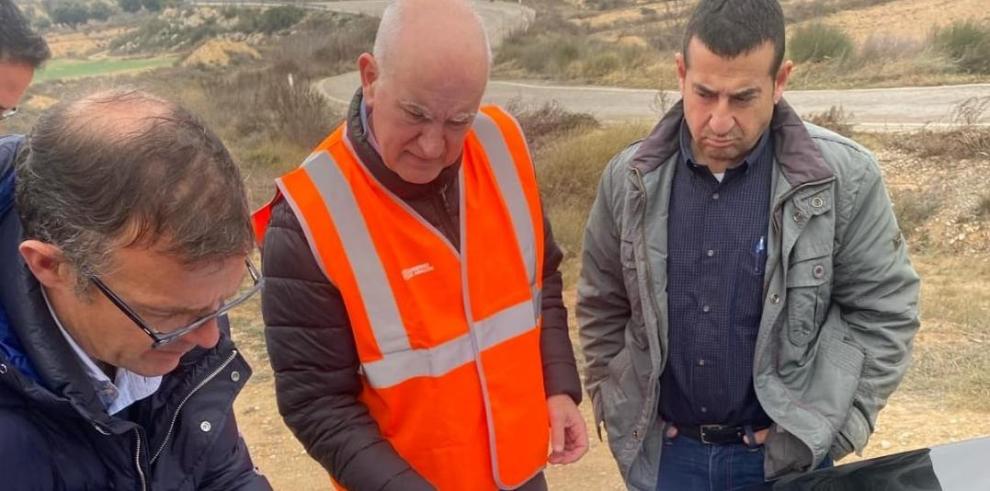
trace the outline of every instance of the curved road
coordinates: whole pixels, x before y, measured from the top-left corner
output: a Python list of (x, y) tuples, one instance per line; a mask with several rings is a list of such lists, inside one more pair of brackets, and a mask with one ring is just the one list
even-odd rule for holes
[[(953, 125), (952, 112), (957, 105), (973, 97), (990, 97), (990, 83), (952, 86), (838, 90), (792, 90), (785, 93), (786, 100), (802, 114), (823, 112), (834, 106), (841, 106), (849, 115), (850, 121), (860, 130), (893, 131), (908, 130), (922, 127), (939, 128)], [(525, 104), (541, 104), (555, 100), (568, 110), (589, 113), (603, 121), (654, 120), (659, 116), (656, 90), (593, 86), (554, 85), (546, 82), (493, 80), (488, 85), (485, 101), (502, 105), (514, 98)], [(528, 26), (534, 15), (533, 10), (516, 3), (480, 1), (476, 3), (495, 46), (512, 31)], [(318, 81), (316, 88), (333, 103), (346, 105), (359, 83), (357, 71)], [(310, 3), (311, 7), (376, 16), (380, 15), (386, 2), (381, 0), (347, 0), (343, 1)], [(990, 109), (977, 122), (981, 125), (990, 126)], [(669, 91), (668, 101), (677, 101), (679, 94)]]
[[(952, 111), (960, 103), (974, 97), (990, 97), (990, 83), (952, 86), (840, 90), (794, 90), (785, 92), (785, 99), (802, 114), (827, 111), (831, 106), (842, 106), (857, 129), (876, 131), (898, 131), (924, 127), (935, 128), (952, 126)], [(504, 104), (513, 98), (525, 103), (539, 104), (555, 100), (568, 110), (591, 113), (601, 120), (611, 122), (634, 120), (656, 120), (660, 114), (655, 90), (591, 86), (562, 86), (538, 82), (493, 80), (489, 83), (485, 98), (489, 103)], [(347, 104), (359, 82), (358, 74), (353, 72), (321, 80), (317, 84), (318, 90), (334, 103)], [(978, 124), (990, 127), (990, 111), (986, 111)], [(676, 92), (668, 92), (668, 99), (671, 103), (680, 97)]]

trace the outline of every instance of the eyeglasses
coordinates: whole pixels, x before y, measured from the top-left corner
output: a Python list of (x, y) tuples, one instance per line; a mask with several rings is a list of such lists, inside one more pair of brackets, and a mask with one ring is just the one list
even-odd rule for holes
[(5, 120), (17, 114), (19, 108), (15, 107), (4, 109), (0, 110), (0, 121)]
[(208, 322), (227, 313), (245, 302), (262, 288), (265, 279), (248, 258), (245, 263), (253, 284), (249, 289), (236, 298), (223, 304), (218, 310), (200, 318), (185, 326), (167, 333), (163, 333), (151, 328), (147, 322), (117, 294), (106, 285), (103, 281), (96, 277), (91, 277), (91, 282), (119, 309), (153, 340), (152, 348), (156, 349), (166, 345), (186, 335), (202, 326)]

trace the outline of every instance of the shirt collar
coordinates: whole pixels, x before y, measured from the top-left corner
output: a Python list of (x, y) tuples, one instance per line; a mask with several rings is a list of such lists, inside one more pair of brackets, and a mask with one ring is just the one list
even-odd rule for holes
[[(770, 131), (768, 127), (763, 133), (753, 148), (749, 153), (739, 164), (729, 168), (730, 172), (736, 169), (747, 169), (757, 164), (760, 160), (768, 146), (768, 142), (770, 138)], [(705, 166), (698, 165), (694, 158), (691, 144), (692, 142), (692, 137), (686, 122), (682, 120), (679, 135), (681, 159), (692, 169)]]
[(162, 376), (145, 377), (122, 368), (116, 370), (115, 380), (111, 382), (108, 376), (96, 364), (93, 360), (75, 341), (63, 326), (55, 312), (48, 298), (44, 288), (40, 288), (50, 314), (66, 340), (81, 361), (96, 390), (99, 397), (109, 415), (115, 415), (132, 404), (149, 396), (156, 392), (160, 386)]
[(370, 112), (367, 107), (363, 99), (362, 98), (360, 105), (360, 115), (362, 126), (364, 133), (367, 137), (369, 143), (375, 151), (381, 156), (382, 152), (369, 123)]

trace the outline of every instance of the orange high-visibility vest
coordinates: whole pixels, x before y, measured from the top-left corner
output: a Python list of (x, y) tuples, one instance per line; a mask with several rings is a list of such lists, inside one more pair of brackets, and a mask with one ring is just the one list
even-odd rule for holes
[[(540, 353), (540, 297), (544, 243), (543, 219), (534, 170), (524, 138), (514, 118), (495, 106), (483, 106), (464, 142), (460, 171), (460, 252), (438, 231), (373, 177), (350, 146), (344, 124), (337, 128), (300, 167), (277, 180), (279, 195), (288, 202), (301, 224), (319, 267), (342, 294), (355, 338), (364, 386), (361, 396), (386, 439), (411, 466), (440, 490), (512, 489), (525, 483), (543, 469), (547, 460), (549, 427)], [(261, 241), (270, 215), (270, 205), (255, 213), (257, 237)]]

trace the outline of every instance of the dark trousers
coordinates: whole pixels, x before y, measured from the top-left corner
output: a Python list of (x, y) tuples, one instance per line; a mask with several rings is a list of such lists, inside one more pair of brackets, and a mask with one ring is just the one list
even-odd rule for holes
[(516, 491), (548, 491), (548, 486), (544, 475), (545, 474), (541, 473), (536, 476), (518, 488), (516, 488)]
[[(716, 445), (703, 443), (685, 436), (679, 436), (672, 439), (665, 436), (661, 456), (657, 491), (729, 491), (742, 489), (764, 483), (764, 446), (749, 447), (741, 443)], [(827, 457), (818, 468), (832, 467), (832, 461)]]

